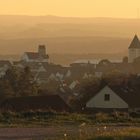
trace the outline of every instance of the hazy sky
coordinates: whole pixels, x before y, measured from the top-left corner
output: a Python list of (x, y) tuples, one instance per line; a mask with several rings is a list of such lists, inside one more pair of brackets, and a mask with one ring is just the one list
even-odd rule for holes
[(134, 18), (138, 17), (139, 10), (140, 12), (140, 0), (0, 0), (0, 14), (15, 14), (34, 15), (50, 15), (63, 16), (82, 17), (117, 17)]

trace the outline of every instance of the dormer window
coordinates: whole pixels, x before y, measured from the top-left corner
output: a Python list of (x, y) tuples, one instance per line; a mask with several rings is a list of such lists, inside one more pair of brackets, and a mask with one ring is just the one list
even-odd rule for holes
[(104, 97), (104, 101), (110, 101), (110, 94), (105, 94)]

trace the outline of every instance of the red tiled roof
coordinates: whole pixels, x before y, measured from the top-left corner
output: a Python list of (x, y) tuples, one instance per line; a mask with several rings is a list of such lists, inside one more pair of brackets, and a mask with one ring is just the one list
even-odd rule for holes
[(10, 61), (6, 60), (0, 60), (0, 67), (3, 67), (5, 65), (11, 66), (11, 65)]

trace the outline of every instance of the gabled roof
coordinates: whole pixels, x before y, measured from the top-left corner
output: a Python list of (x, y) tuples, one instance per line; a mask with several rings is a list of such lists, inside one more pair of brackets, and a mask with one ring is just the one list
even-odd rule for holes
[(128, 104), (130, 108), (140, 108), (140, 96), (139, 89), (131, 88), (124, 86), (110, 86), (106, 85), (102, 87), (102, 89), (98, 90), (91, 98), (95, 97), (98, 93), (107, 86), (108, 87), (113, 91), (122, 99)]
[(127, 87), (125, 86), (126, 87), (122, 86), (115, 86), (113, 87), (109, 87), (119, 96), (128, 104), (130, 108), (140, 108), (140, 96), (139, 89)]
[(36, 79), (41, 80), (46, 80), (47, 82), (49, 75), (47, 72), (40, 72), (35, 75)]
[(30, 59), (41, 59), (39, 58), (47, 59), (50, 57), (47, 55), (40, 56), (39, 53), (33, 52), (25, 52), (25, 53), (28, 57)]
[(10, 61), (6, 60), (0, 60), (0, 67), (2, 67), (6, 65), (8, 66), (12, 66), (11, 65)]
[(58, 95), (47, 95), (45, 96), (35, 96), (23, 97), (11, 98), (7, 99), (1, 103), (0, 107), (1, 109), (10, 110), (18, 111), (35, 110), (48, 110), (52, 109), (50, 110), (61, 111), (68, 111), (68, 112), (72, 110), (70, 108), (63, 99)]
[(140, 49), (140, 43), (139, 39), (137, 35), (135, 35), (129, 47), (129, 49), (134, 49), (132, 48), (136, 49)]

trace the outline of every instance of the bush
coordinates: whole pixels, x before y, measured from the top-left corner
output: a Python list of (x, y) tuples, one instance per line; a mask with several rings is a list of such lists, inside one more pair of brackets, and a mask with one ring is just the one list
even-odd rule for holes
[(124, 122), (131, 120), (130, 115), (129, 117), (129, 113), (123, 112), (116, 112), (118, 111), (114, 112), (111, 114), (112, 116), (115, 120), (115, 121)]
[(109, 121), (110, 119), (110, 118), (109, 114), (103, 113), (97, 113), (95, 116), (96, 121), (101, 122)]

